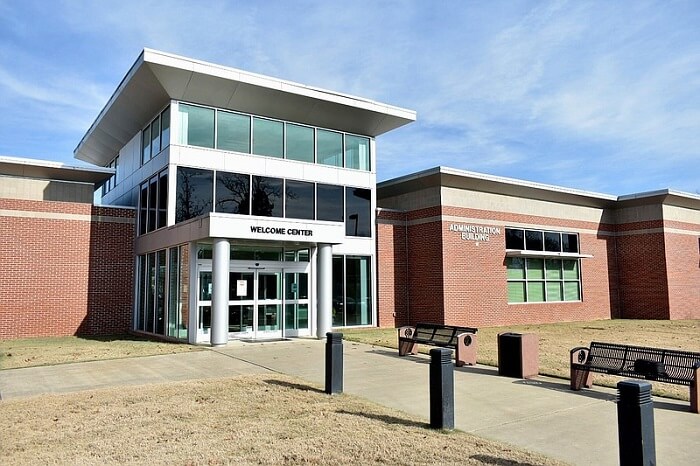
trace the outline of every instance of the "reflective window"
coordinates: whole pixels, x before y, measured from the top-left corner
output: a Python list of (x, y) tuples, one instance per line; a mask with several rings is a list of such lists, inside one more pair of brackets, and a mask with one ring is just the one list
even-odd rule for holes
[(180, 144), (197, 146), (201, 147), (214, 148), (214, 127), (215, 111), (210, 108), (179, 104), (180, 122)]
[(250, 153), (250, 117), (246, 115), (222, 111), (218, 111), (217, 116), (217, 149), (227, 150), (245, 153)]
[(180, 167), (178, 167), (177, 172), (176, 205), (176, 223), (204, 214), (212, 211), (213, 197), (213, 172), (208, 170)]
[(158, 203), (157, 199), (158, 195), (158, 176), (151, 178), (149, 185), (148, 208), (148, 231), (152, 231), (156, 229), (157, 221), (157, 217)]
[(350, 236), (371, 237), (371, 190), (362, 188), (357, 188), (345, 187), (346, 215), (345, 221), (346, 225), (346, 235)]
[(319, 129), (317, 132), (317, 163), (339, 167), (343, 167), (343, 138), (341, 133)]
[(345, 167), (348, 168), (359, 169), (368, 171), (370, 168), (369, 138), (350, 135), (345, 135)]
[(320, 220), (342, 222), (344, 219), (344, 188), (341, 186), (321, 184), (317, 184), (317, 210), (316, 219)]
[(151, 156), (150, 146), (151, 142), (150, 129), (150, 125), (142, 131), (142, 164), (144, 164), (150, 160)]
[(170, 142), (170, 107), (167, 107), (161, 114), (161, 150), (169, 146)]
[(314, 162), (314, 128), (287, 123), (286, 126), (286, 159), (308, 162)]
[(285, 218), (309, 219), (313, 221), (315, 212), (314, 193), (314, 183), (287, 180), (285, 192)]
[(250, 176), (241, 174), (222, 172), (217, 172), (216, 177), (216, 204), (215, 211), (224, 213), (248, 215), (250, 212)]
[(371, 287), (371, 267), (370, 256), (333, 256), (332, 313), (332, 326), (341, 326), (368, 325), (372, 324)]
[(151, 157), (156, 155), (160, 152), (161, 148), (160, 139), (160, 117), (156, 117), (151, 124)]
[(158, 216), (156, 228), (161, 228), (167, 225), (168, 184), (168, 177), (167, 172), (163, 172), (159, 178), (158, 185)]
[(525, 249), (533, 251), (543, 251), (543, 231), (526, 230), (525, 235)]
[(525, 249), (524, 236), (524, 230), (518, 229), (514, 229), (506, 228), (505, 233), (506, 249), (512, 249), (523, 250)]
[(141, 184), (139, 204), (139, 234), (145, 234), (147, 231), (148, 205), (148, 182)]
[(252, 176), (252, 215), (270, 217), (283, 217), (283, 199), (282, 195), (283, 187), (283, 180), (278, 178), (256, 176)]
[(253, 153), (257, 155), (261, 155), (281, 158), (283, 155), (283, 123), (278, 121), (269, 120), (260, 118), (253, 118)]

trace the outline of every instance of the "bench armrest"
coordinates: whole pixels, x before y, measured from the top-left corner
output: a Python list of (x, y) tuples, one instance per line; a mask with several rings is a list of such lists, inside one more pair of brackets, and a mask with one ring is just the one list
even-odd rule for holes
[(398, 338), (399, 340), (406, 339), (413, 339), (416, 331), (416, 327), (414, 326), (404, 326), (399, 328), (398, 329)]
[(588, 358), (590, 351), (589, 347), (574, 347), (570, 352), (570, 364), (584, 364)]

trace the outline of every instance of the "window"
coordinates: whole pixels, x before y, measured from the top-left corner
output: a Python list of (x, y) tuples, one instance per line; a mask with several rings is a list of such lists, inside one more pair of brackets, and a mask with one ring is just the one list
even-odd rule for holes
[(141, 185), (140, 189), (139, 204), (139, 227), (138, 231), (140, 235), (150, 232), (163, 227), (167, 225), (168, 184), (167, 170), (159, 174), (152, 177)]
[(144, 128), (142, 132), (142, 154), (141, 161), (143, 165), (169, 145), (170, 129), (170, 108), (168, 107), (154, 118), (149, 125)]
[(508, 280), (507, 285), (508, 303), (581, 301), (581, 284), (579, 270), (579, 259), (563, 259), (507, 257), (506, 262)]
[(236, 173), (217, 172), (216, 177), (216, 195), (215, 193), (216, 205), (215, 210), (218, 212), (247, 215), (250, 213), (250, 176)]
[(286, 159), (314, 163), (314, 132), (313, 128), (287, 123), (286, 126)]
[(345, 135), (345, 167), (348, 168), (358, 169), (368, 171), (370, 170), (369, 138), (350, 135)]
[(346, 211), (346, 216), (345, 220), (346, 226), (346, 236), (371, 237), (371, 190), (368, 189), (345, 187)]
[(342, 186), (321, 184), (317, 184), (317, 210), (316, 219), (318, 220), (342, 222), (344, 219), (344, 207), (343, 209), (344, 190)]
[(253, 118), (253, 154), (282, 158), (283, 156), (283, 123), (278, 121), (269, 120), (260, 118)]
[(252, 215), (270, 217), (283, 217), (283, 199), (282, 195), (283, 189), (283, 180), (278, 178), (265, 177), (259, 176), (252, 176)]
[(217, 111), (217, 149), (234, 151), (244, 153), (250, 153), (250, 117), (246, 115), (222, 111)]
[(103, 195), (114, 189), (118, 181), (120, 172), (119, 167), (119, 156), (117, 155), (107, 166), (107, 168), (111, 168), (115, 170), (115, 172), (108, 180), (104, 182), (102, 192)]
[(528, 251), (533, 253), (522, 256), (506, 258), (507, 278), (508, 303), (580, 301), (581, 294), (580, 259), (560, 257), (558, 253), (579, 253), (578, 234), (560, 232), (506, 228), (505, 235), (506, 249)]
[(314, 183), (297, 181), (287, 180), (285, 192), (285, 218), (309, 219), (313, 221), (315, 213), (314, 188)]
[(320, 164), (329, 165), (339, 167), (343, 167), (343, 138), (341, 133), (318, 129), (317, 134), (317, 162)]
[(177, 170), (176, 205), (176, 223), (190, 219), (206, 213), (211, 212), (213, 201), (213, 172), (208, 170), (180, 167)]
[(182, 104), (179, 105), (180, 121), (180, 144), (196, 146), (202, 147), (214, 148), (214, 127), (215, 113), (214, 109)]
[(371, 273), (370, 258), (366, 256), (333, 256), (332, 263), (332, 326), (339, 326), (372, 325), (371, 284)]

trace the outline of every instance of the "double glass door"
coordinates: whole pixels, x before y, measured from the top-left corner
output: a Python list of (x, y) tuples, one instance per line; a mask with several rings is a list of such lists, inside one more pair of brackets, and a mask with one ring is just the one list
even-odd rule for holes
[[(299, 270), (268, 267), (261, 268), (253, 267), (231, 267), (229, 277), (229, 302), (228, 311), (229, 337), (240, 339), (277, 338), (292, 336), (309, 335), (309, 319), (308, 270), (304, 268)], [(199, 275), (199, 292), (200, 330), (203, 335), (209, 333), (211, 318), (211, 271), (209, 267), (200, 266)]]

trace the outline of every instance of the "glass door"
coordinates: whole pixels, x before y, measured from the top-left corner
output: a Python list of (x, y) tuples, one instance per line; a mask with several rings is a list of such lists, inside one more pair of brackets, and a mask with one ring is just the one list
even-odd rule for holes
[(282, 318), (281, 314), (282, 304), (282, 271), (273, 271), (261, 270), (256, 272), (257, 276), (257, 337), (263, 336), (268, 337), (282, 336)]
[(238, 338), (254, 338), (255, 280), (255, 271), (231, 271), (229, 278), (229, 332), (231, 337)]

